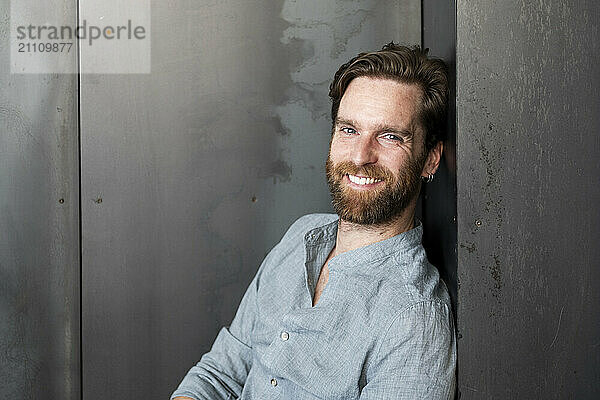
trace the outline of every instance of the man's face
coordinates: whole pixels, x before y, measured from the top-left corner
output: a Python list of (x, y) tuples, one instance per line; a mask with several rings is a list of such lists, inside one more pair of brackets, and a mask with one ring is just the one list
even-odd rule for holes
[(409, 207), (414, 209), (427, 156), (424, 146), (424, 133), (418, 118), (418, 109), (423, 91), (416, 85), (409, 85), (386, 79), (360, 77), (352, 80), (341, 99), (326, 165), (327, 177), (336, 213), (344, 220), (360, 224), (383, 224), (391, 221)]

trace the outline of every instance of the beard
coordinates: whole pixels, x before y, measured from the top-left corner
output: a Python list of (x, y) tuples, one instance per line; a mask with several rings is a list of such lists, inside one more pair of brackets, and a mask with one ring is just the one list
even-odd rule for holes
[[(367, 165), (359, 167), (350, 161), (340, 162), (334, 165), (329, 154), (326, 164), (326, 174), (334, 209), (340, 218), (346, 221), (363, 225), (379, 225), (389, 223), (403, 212), (417, 195), (420, 189), (420, 175), (426, 159), (426, 151), (415, 158), (409, 159), (396, 176), (386, 167), (375, 165)], [(342, 181), (347, 174), (366, 176), (382, 180), (383, 185), (365, 190), (355, 190)]]

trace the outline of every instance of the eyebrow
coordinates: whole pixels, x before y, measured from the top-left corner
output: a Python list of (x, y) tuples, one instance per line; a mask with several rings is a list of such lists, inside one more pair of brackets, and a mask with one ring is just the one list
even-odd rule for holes
[[(381, 133), (385, 132), (389, 133), (393, 133), (407, 137), (413, 137), (413, 132), (409, 130), (387, 125), (376, 125), (375, 130), (376, 132)], [(336, 126), (341, 125), (349, 125), (353, 127), (357, 127), (358, 125), (354, 120), (343, 118), (338, 117), (335, 124)]]

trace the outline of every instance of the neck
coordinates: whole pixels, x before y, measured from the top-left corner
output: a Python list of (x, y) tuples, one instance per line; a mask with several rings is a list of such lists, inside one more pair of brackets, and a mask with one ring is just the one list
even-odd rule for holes
[(340, 218), (338, 224), (338, 228), (335, 247), (333, 252), (333, 256), (388, 239), (401, 233), (408, 231), (414, 227), (414, 208), (410, 208), (391, 221), (384, 224), (376, 225), (361, 225), (344, 220)]

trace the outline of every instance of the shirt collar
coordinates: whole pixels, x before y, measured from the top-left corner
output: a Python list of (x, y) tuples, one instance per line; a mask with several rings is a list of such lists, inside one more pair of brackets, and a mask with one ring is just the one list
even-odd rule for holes
[[(340, 254), (334, 257), (329, 261), (328, 268), (330, 269), (342, 268), (346, 266), (371, 264), (378, 260), (406, 252), (416, 247), (421, 245), (423, 229), (422, 224), (419, 220), (415, 218), (415, 227), (407, 231), (387, 239)], [(310, 246), (331, 241), (335, 242), (338, 226), (338, 217), (335, 220), (324, 225), (309, 230), (304, 236), (305, 246)]]

